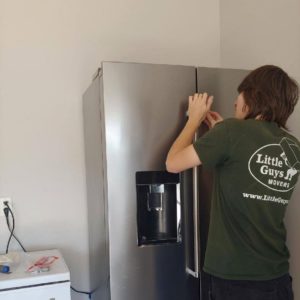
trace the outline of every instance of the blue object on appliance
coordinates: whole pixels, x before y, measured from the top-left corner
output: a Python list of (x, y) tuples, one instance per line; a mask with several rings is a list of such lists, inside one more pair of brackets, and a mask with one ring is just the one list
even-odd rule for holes
[(9, 273), (10, 271), (10, 267), (5, 265), (0, 265), (0, 272), (3, 273)]

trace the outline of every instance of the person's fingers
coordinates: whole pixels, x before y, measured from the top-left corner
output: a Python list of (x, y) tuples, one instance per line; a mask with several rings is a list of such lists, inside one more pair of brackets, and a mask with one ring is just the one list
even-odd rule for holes
[(216, 116), (216, 112), (215, 111), (211, 111), (209, 112), (212, 116)]
[(210, 111), (210, 116), (215, 120), (219, 119), (218, 118), (218, 116), (212, 111)]
[(213, 102), (213, 98), (215, 98), (213, 96), (209, 96), (209, 97), (207, 101), (207, 108), (209, 112), (210, 110), (211, 106)]
[(218, 112), (214, 111), (210, 111), (210, 113), (214, 118), (216, 121), (222, 121), (223, 119), (223, 118)]
[(209, 111), (206, 116), (206, 119), (211, 123), (213, 123), (215, 120), (213, 116), (212, 117), (212, 113), (211, 115)]
[(222, 118), (223, 119), (221, 115), (217, 112), (214, 112), (214, 113), (218, 118)]

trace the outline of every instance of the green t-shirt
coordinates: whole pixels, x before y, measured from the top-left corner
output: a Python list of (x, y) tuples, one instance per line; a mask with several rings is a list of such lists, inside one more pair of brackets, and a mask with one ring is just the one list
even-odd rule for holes
[(276, 123), (250, 119), (248, 120), (228, 119), (218, 124), (195, 142), (194, 147), (204, 167), (214, 168), (215, 173), (208, 239), (204, 265), (204, 271), (218, 277), (235, 280), (266, 280), (275, 278), (287, 273), (289, 269), (289, 252), (286, 245), (286, 231), (283, 221), (287, 205), (290, 199), (299, 175), (300, 165), (300, 144), (297, 139), (278, 127)]

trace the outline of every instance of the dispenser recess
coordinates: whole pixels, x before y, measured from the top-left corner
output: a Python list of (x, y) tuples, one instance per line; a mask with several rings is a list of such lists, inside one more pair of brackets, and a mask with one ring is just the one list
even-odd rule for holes
[(181, 243), (181, 238), (180, 226), (181, 216), (180, 189), (179, 174), (174, 174), (163, 171), (145, 171), (143, 172), (136, 172), (137, 209), (137, 222), (138, 246), (153, 245), (169, 243)]

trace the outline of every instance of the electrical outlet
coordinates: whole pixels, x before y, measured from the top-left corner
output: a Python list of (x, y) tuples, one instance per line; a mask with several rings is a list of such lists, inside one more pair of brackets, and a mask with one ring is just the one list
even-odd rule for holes
[(9, 207), (12, 209), (12, 202), (11, 198), (7, 197), (2, 197), (4, 198), (0, 198), (0, 217), (6, 216), (4, 214), (3, 208), (4, 209), (6, 207), (4, 203), (7, 202), (8, 202)]

